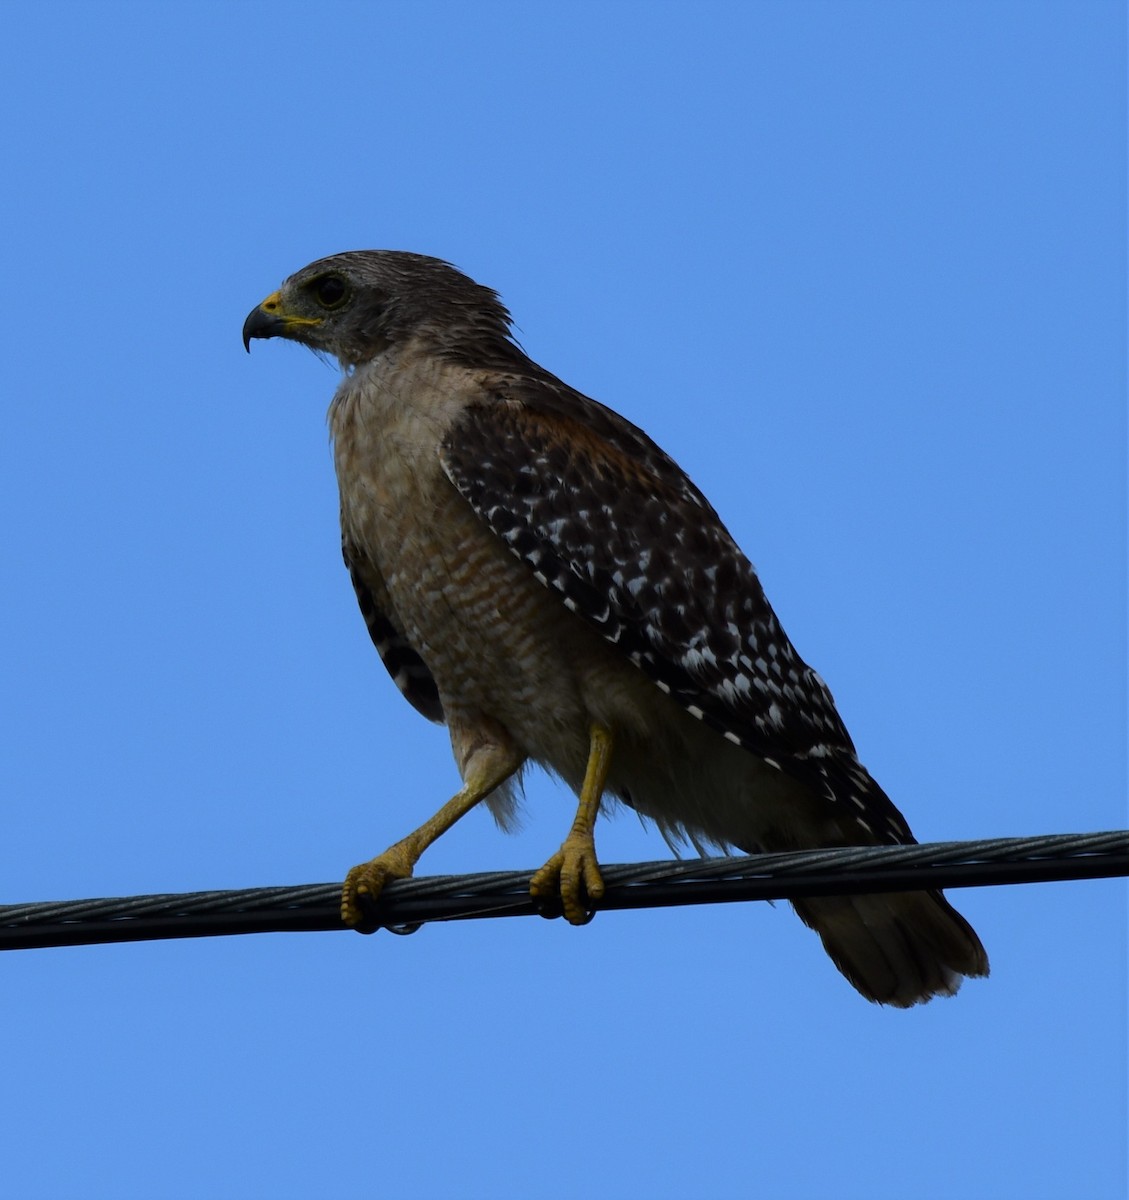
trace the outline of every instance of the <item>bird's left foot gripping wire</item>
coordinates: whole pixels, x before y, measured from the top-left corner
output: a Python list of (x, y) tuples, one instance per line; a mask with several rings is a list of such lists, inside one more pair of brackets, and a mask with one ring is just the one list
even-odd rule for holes
[(377, 901), (386, 884), (395, 879), (405, 879), (411, 877), (416, 862), (423, 850), (414, 844), (414, 835), (410, 835), (370, 861), (354, 867), (349, 871), (343, 888), (341, 904), (341, 920), (361, 933), (374, 933), (382, 924), (377, 913)]
[(569, 833), (560, 848), (532, 878), (529, 888), (533, 899), (541, 904), (543, 916), (559, 915), (549, 909), (558, 895), (565, 919), (574, 925), (586, 924), (594, 914), (590, 906), (604, 896), (604, 884), (597, 860), (593, 831), (611, 762), (613, 739), (611, 731), (595, 723), (591, 728), (589, 755), (577, 813)]
[(341, 904), (341, 920), (362, 933), (371, 933), (382, 926), (378, 903), (381, 892), (390, 880), (410, 878), (419, 856), (461, 817), (513, 774), (521, 766), (521, 760), (507, 749), (492, 746), (472, 765), (463, 788), (433, 816), (415, 831), (370, 861), (354, 867), (348, 873), (343, 888)]

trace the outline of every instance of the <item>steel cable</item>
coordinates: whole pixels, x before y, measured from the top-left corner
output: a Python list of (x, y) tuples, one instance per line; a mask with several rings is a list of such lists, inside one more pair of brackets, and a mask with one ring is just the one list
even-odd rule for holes
[[(1129, 876), (1129, 830), (1111, 832), (889, 846), (827, 849), (745, 857), (676, 860), (601, 867), (607, 891), (593, 912), (750, 900), (787, 899), (810, 895), (913, 890), (1089, 879)], [(8, 905), (0, 907), (0, 950), (269, 932), (346, 930), (339, 916), (341, 883), (319, 884)], [(413, 878), (391, 883), (368, 913), (362, 933), (382, 928), (399, 933), (412, 932), (426, 922), (529, 915), (558, 916), (560, 908), (535, 904), (527, 892), (532, 871), (518, 871)]]

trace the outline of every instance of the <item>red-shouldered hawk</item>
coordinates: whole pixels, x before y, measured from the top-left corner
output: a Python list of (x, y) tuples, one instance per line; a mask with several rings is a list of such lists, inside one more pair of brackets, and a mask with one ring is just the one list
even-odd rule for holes
[[(464, 786), (433, 818), (378, 857), (350, 871), (343, 890), (342, 919), (360, 921), (359, 896), (375, 897), (389, 879), (409, 876), (423, 849), (481, 800), (504, 828), (513, 816), (514, 788), (527, 761), (561, 776), (580, 796), (577, 816), (562, 846), (532, 881), (535, 897), (559, 892), (566, 917), (577, 924), (603, 892), (592, 831), (603, 798), (615, 798), (655, 821), (668, 839), (753, 852), (915, 841), (899, 811), (862, 765), (823, 681), (796, 653), (769, 606), (755, 571), (699, 489), (641, 430), (532, 362), (511, 338), (509, 315), (494, 292), (434, 258), (402, 252), (362, 250), (321, 259), (293, 275), (246, 318), (244, 340), (282, 336), (337, 357), (346, 374), (328, 410), (340, 490), (343, 552), (371, 637), (396, 685), (423, 716), (446, 723)], [(988, 959), (974, 931), (937, 891), (798, 899), (794, 906), (849, 981), (870, 1000), (904, 1007), (956, 991), (963, 976), (987, 975)]]

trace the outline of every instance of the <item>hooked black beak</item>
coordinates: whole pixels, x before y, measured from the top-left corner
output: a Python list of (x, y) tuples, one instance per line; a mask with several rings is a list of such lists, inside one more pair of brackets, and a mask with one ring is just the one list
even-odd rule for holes
[(280, 336), (308, 344), (302, 332), (321, 325), (322, 319), (297, 314), (287, 311), (280, 291), (275, 291), (249, 314), (243, 326), (243, 340), (245, 348), (249, 351), (251, 338), (269, 338)]
[(278, 315), (267, 311), (261, 305), (253, 309), (244, 322), (242, 333), (243, 341), (246, 351), (250, 352), (250, 343), (253, 338), (270, 338), (282, 335), (286, 329), (286, 321)]

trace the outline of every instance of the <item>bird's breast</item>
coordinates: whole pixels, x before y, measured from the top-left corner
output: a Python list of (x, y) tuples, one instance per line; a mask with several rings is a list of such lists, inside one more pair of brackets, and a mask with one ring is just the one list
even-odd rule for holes
[(596, 632), (569, 611), (491, 531), (446, 477), (439, 459), (440, 443), (459, 413), (458, 380), (438, 376), (419, 378), (407, 389), (404, 380), (368, 376), (349, 380), (335, 399), (330, 417), (345, 539), (363, 556), (359, 567), (374, 593), (385, 596), (391, 618), (432, 672), (449, 720), (462, 712), (480, 712), (503, 724), (529, 757), (546, 763), (567, 777), (582, 774), (587, 751), (590, 693), (609, 694), (608, 680), (596, 679), (612, 665), (618, 674), (623, 667)]

